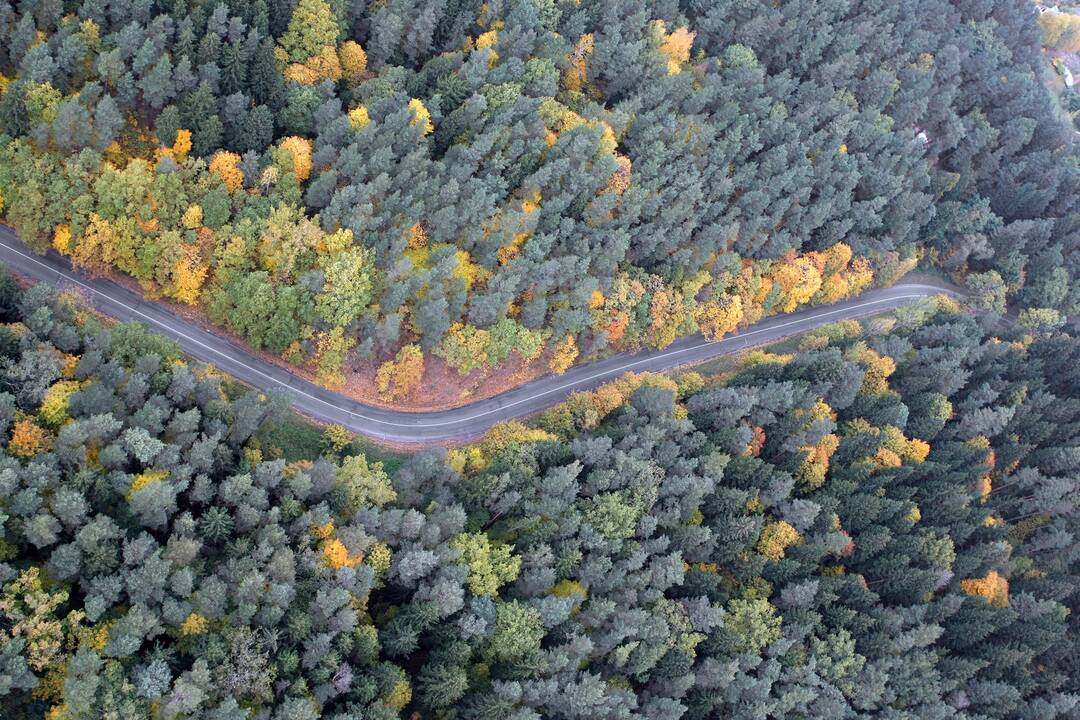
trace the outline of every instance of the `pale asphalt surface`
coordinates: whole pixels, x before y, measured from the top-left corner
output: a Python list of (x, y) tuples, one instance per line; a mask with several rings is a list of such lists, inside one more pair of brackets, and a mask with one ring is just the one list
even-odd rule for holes
[(74, 272), (66, 259), (51, 251), (47, 256), (38, 256), (24, 246), (10, 227), (0, 225), (0, 260), (19, 275), (60, 287), (75, 287), (85, 292), (98, 311), (122, 321), (135, 320), (176, 341), (185, 352), (198, 359), (212, 364), (244, 383), (265, 391), (277, 390), (287, 393), (297, 411), (323, 421), (341, 424), (351, 430), (373, 438), (402, 443), (436, 443), (477, 437), (498, 422), (525, 416), (556, 404), (575, 391), (590, 390), (627, 372), (656, 372), (696, 363), (802, 333), (828, 323), (858, 318), (889, 311), (940, 293), (956, 294), (950, 288), (913, 282), (866, 292), (851, 300), (765, 319), (717, 342), (707, 342), (699, 335), (681, 338), (665, 349), (620, 354), (569, 369), (564, 375), (543, 377), (491, 398), (448, 410), (425, 412), (396, 411), (366, 405), (295, 376), (230, 341), (170, 313), (167, 309), (105, 278), (90, 278)]

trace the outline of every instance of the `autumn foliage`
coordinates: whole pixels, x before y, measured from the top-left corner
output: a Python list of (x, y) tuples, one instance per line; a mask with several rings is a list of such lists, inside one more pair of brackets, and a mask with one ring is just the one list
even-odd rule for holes
[(698, 305), (695, 311), (695, 319), (705, 338), (710, 341), (715, 341), (736, 329), (743, 318), (742, 303), (741, 297), (737, 295), (731, 296), (724, 295), (714, 300)]
[(218, 176), (230, 191), (237, 191), (243, 187), (243, 175), (238, 166), (240, 158), (236, 153), (225, 151), (218, 151), (212, 158), (209, 165), (210, 172)]
[(52, 436), (44, 429), (29, 419), (24, 418), (15, 422), (8, 445), (8, 452), (16, 457), (25, 458), (30, 458), (48, 450), (52, 445)]
[(289, 136), (282, 140), (279, 146), (281, 150), (288, 152), (291, 157), (293, 169), (299, 181), (304, 182), (310, 177), (312, 169), (311, 144), (307, 139), (295, 136)]
[(977, 578), (965, 579), (960, 581), (961, 590), (969, 595), (984, 598), (992, 607), (1007, 607), (1009, 602), (1009, 581), (995, 570), (988, 573), (984, 578)]
[(573, 336), (568, 336), (555, 346), (552, 356), (549, 362), (549, 367), (552, 372), (556, 374), (562, 374), (572, 365), (577, 358), (579, 351)]
[(384, 362), (377, 371), (376, 382), (380, 396), (387, 400), (408, 396), (419, 386), (424, 370), (424, 356), (418, 345), (410, 344), (400, 349), (394, 359)]
[(689, 59), (690, 53), (696, 34), (685, 27), (681, 27), (669, 33), (665, 33), (666, 27), (662, 21), (657, 21), (657, 30), (662, 38), (660, 52), (665, 56), (667, 64), (667, 71), (669, 75), (674, 75), (680, 72), (683, 66)]
[(795, 528), (784, 520), (767, 522), (761, 531), (757, 545), (757, 549), (760, 554), (768, 559), (776, 561), (783, 559), (786, 549), (802, 541), (801, 536)]

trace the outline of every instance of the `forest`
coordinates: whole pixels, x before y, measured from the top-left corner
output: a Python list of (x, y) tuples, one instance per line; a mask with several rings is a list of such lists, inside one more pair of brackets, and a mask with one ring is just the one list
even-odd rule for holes
[(921, 262), (968, 284), (998, 313), (1009, 303), (1054, 326), (1080, 308), (1077, 202), (1080, 174), (1071, 128), (1044, 86), (1039, 24), (1029, 3), (974, 0), (716, 2), (709, 0), (233, 0), (0, 0), (0, 214), (33, 250), (55, 249), (88, 273), (121, 273), (153, 297), (188, 305), (258, 349), (291, 362), (330, 386), (340, 386), (352, 362), (376, 362), (380, 394), (391, 401), (420, 387), (426, 362), (441, 363), (463, 375), (516, 358), (554, 373), (610, 350), (661, 347), (693, 331), (715, 338), (765, 315), (848, 297), (873, 284), (888, 285)]
[(502, 424), (472, 446), (415, 453), (394, 471), (362, 454), (342, 427), (327, 427), (319, 454), (292, 460), (270, 432), (283, 413), (282, 399), (239, 387), (139, 325), (103, 323), (75, 296), (41, 285), (24, 289), (3, 273), (0, 288), (0, 702), (5, 720), (285, 720), (629, 718), (930, 718), (1075, 720), (1080, 714), (1076, 503), (1080, 489), (1080, 341), (1056, 329), (995, 325), (942, 298), (883, 317), (826, 326), (774, 350), (754, 351), (728, 370), (624, 378), (568, 401), (527, 422)]

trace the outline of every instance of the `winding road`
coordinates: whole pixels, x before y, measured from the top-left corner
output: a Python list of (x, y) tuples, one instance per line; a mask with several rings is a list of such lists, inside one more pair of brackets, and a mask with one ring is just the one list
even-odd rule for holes
[(19, 241), (11, 228), (0, 225), (0, 261), (17, 273), (32, 280), (81, 289), (102, 313), (122, 321), (140, 321), (173, 340), (189, 355), (212, 364), (244, 383), (265, 390), (279, 390), (287, 394), (298, 411), (323, 421), (339, 424), (371, 438), (398, 443), (436, 444), (478, 437), (496, 423), (537, 412), (564, 400), (571, 392), (590, 390), (627, 372), (656, 372), (696, 363), (802, 333), (828, 323), (868, 316), (892, 310), (940, 293), (957, 294), (952, 288), (913, 281), (866, 292), (852, 300), (769, 318), (715, 342), (707, 342), (699, 335), (682, 338), (665, 349), (623, 353), (569, 369), (564, 375), (542, 377), (491, 398), (453, 409), (428, 412), (398, 411), (369, 406), (305, 380), (261, 358), (241, 346), (171, 313), (165, 306), (143, 299), (140, 295), (108, 279), (87, 277), (72, 270), (69, 261), (54, 252), (39, 257)]

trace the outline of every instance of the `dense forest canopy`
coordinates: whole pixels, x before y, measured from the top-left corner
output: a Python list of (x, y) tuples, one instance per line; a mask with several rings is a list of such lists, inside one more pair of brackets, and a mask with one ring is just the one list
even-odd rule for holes
[(437, 356), (463, 374), (510, 357), (544, 358), (554, 372), (608, 347), (663, 346), (699, 328), (712, 337), (769, 313), (850, 296), (875, 281), (888, 284), (922, 258), (963, 275), (999, 310), (1007, 298), (1053, 325), (1078, 307), (1078, 165), (1067, 128), (1042, 84), (1038, 25), (1029, 3), (973, 0), (730, 2), (676, 0), (235, 0), (231, 2), (124, 0), (0, 0), (0, 195), (4, 217), (34, 249), (56, 248), (89, 272), (121, 270), (151, 294), (194, 304), (257, 347), (310, 367), (327, 383), (337, 383), (350, 354), (386, 360), (378, 383), (388, 398), (415, 388), (425, 357)]
[(1080, 445), (1080, 342), (1063, 333), (1010, 330), (999, 337), (944, 300), (898, 314), (895, 319), (829, 326), (802, 338), (796, 354), (753, 352), (738, 369), (719, 376), (630, 376), (550, 410), (531, 423), (500, 425), (477, 445), (416, 455), (392, 474), (357, 452), (340, 428), (327, 428), (325, 456), (289, 462), (269, 438), (281, 408), (275, 399), (239, 390), (138, 325), (107, 326), (43, 285), (23, 291), (6, 276), (0, 280), (0, 704), (5, 719), (363, 720), (404, 717), (518, 720), (573, 718), (1025, 718), (1074, 720), (1080, 711), (1076, 504)]

